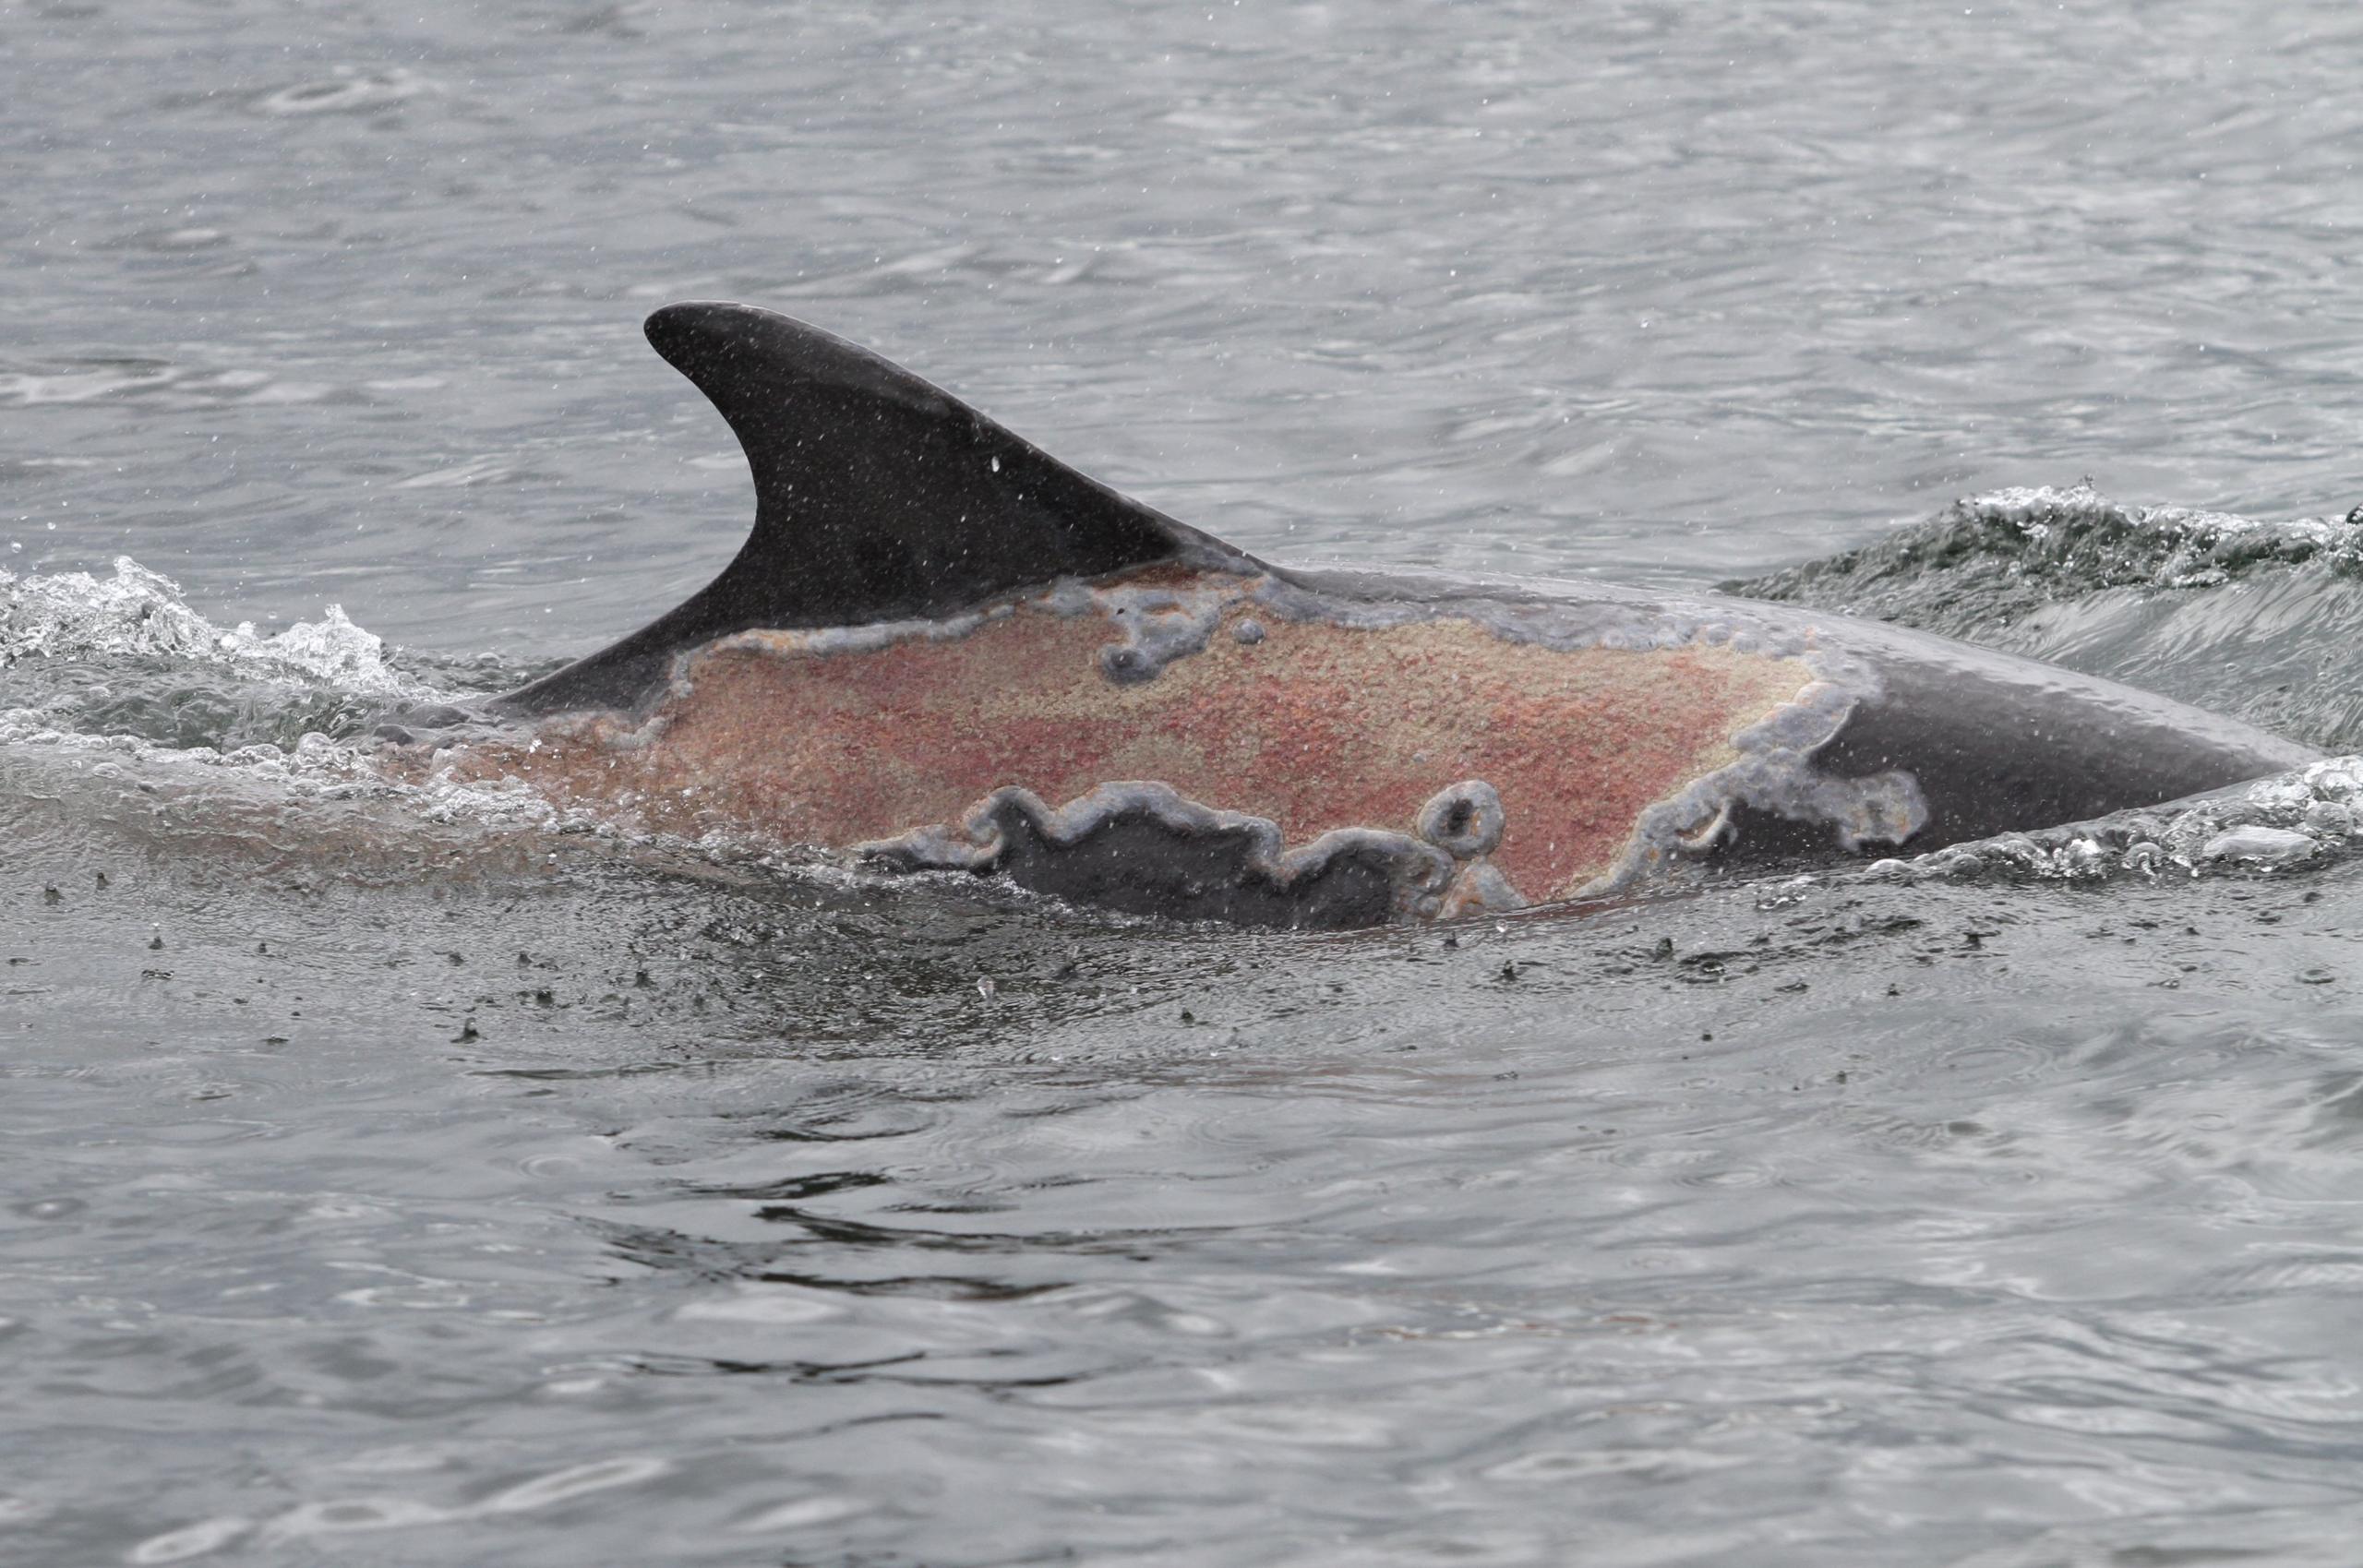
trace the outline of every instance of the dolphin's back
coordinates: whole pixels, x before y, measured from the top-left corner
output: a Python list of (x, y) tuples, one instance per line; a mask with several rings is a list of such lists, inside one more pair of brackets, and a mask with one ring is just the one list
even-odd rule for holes
[(836, 848), (910, 869), (995, 870), (1046, 892), (1143, 911), (1286, 924), (1359, 924), (1393, 916), (1433, 917), (1621, 892), (1674, 867), (1919, 851), (2161, 803), (2298, 765), (2316, 754), (2239, 724), (2108, 682), (1874, 623), (1716, 596), (1688, 600), (1584, 585), (1277, 569), (1096, 484), (919, 377), (814, 328), (744, 305), (671, 305), (649, 319), (650, 341), (713, 400), (744, 446), (758, 494), (752, 535), (717, 580), (647, 628), (498, 702), (543, 722), (529, 736), (488, 740), (452, 766), (459, 776), (520, 777), (555, 796), (690, 837), (718, 831)]
[(2025, 660), (1913, 635), (1877, 661), (1881, 688), (1814, 759), (1823, 771), (1850, 774), (1908, 766), (1920, 780), (1930, 815), (1912, 847), (1922, 850), (2038, 827), (2093, 819), (2131, 807), (2158, 804), (2303, 765), (2321, 753), (2243, 723), (2135, 688)]

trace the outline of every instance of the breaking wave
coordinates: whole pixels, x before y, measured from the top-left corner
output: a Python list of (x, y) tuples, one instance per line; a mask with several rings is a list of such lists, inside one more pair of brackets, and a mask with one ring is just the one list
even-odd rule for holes
[(1907, 523), (1861, 548), (1724, 587), (1727, 592), (1890, 621), (2124, 681), (2336, 751), (2363, 750), (2363, 507), (2343, 517), (2269, 521), (2175, 507), (2127, 507), (2083, 486), (2007, 490), (1961, 500), (1933, 518)]

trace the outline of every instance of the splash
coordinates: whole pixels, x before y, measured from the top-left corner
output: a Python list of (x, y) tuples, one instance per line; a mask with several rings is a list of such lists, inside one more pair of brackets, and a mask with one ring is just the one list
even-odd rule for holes
[(1962, 844), (1908, 859), (1883, 859), (1867, 868), (1867, 875), (1910, 880), (1992, 877), (2080, 881), (2237, 874), (2275, 874), (2326, 866), (2363, 851), (2363, 754), (2330, 758), (2269, 779), (2159, 807), (2122, 812), (2103, 819)]
[(249, 677), (329, 684), (361, 698), (431, 700), (445, 694), (393, 669), (387, 661), (382, 640), (352, 622), (339, 605), (329, 605), (323, 617), (264, 637), (248, 621), (224, 631), (191, 608), (175, 582), (126, 557), (115, 559), (113, 577), (102, 579), (80, 572), (19, 577), (0, 569), (0, 668), (29, 659), (84, 659), (124, 656), (226, 665)]

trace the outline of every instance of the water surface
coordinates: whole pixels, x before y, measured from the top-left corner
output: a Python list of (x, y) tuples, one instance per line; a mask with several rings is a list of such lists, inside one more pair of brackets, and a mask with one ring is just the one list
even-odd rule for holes
[[(1315, 939), (1113, 920), (960, 881), (879, 882), (738, 851), (579, 832), (517, 798), (388, 787), (340, 748), (390, 696), (505, 686), (669, 607), (736, 549), (750, 504), (728, 432), (637, 336), (665, 300), (740, 297), (867, 341), (1149, 503), (1277, 559), (1503, 570), (1778, 592), (2067, 660), (2355, 750), (2352, 531), (2356, 441), (2363, 26), (2338, 6), (1051, 6), (1018, 18), (899, 6), (0, 5), (0, 260), (11, 327), (0, 347), (0, 845), (2, 1553), (29, 1562), (670, 1563), (2343, 1563), (2363, 1519), (2363, 1250), (2355, 780), (2335, 771), (2152, 833), (2181, 860), (2055, 834), (1945, 863), (1461, 928)], [(2204, 851), (2250, 818), (2312, 846), (2277, 860)], [(2237, 514), (2256, 549), (2153, 505)], [(2007, 485), (2055, 485), (2051, 502), (1946, 506)]]

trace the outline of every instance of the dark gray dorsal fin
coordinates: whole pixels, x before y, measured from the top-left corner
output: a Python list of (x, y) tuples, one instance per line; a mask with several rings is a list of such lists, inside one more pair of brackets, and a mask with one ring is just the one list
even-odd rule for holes
[(858, 624), (949, 615), (1014, 590), (1205, 552), (1236, 553), (1074, 471), (933, 385), (870, 352), (793, 318), (743, 305), (699, 302), (665, 306), (644, 324), (651, 344), (713, 401), (746, 449), (758, 497), (753, 533), (718, 578), (669, 613), (625, 640), (500, 700), (500, 706), (529, 712), (630, 704), (666, 673), (673, 653), (742, 629)]

